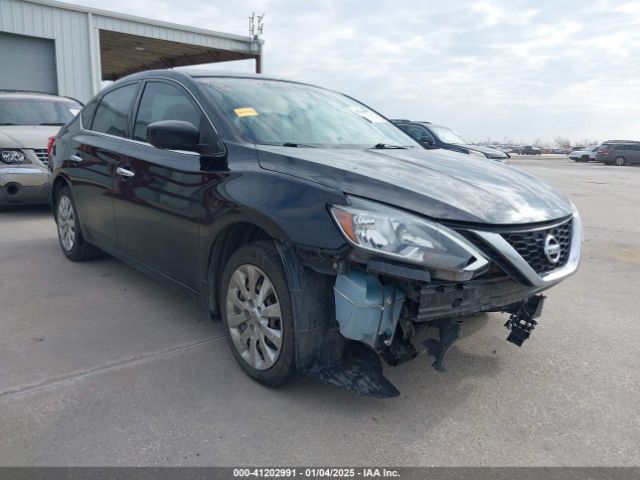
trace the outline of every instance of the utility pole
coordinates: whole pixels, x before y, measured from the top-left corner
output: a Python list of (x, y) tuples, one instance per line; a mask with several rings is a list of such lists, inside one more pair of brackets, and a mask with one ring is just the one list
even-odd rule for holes
[(256, 50), (255, 63), (256, 73), (258, 74), (262, 73), (262, 46), (263, 42), (261, 38), (264, 26), (263, 20), (266, 13), (256, 16), (254, 11), (249, 18), (249, 35), (254, 45), (254, 49)]

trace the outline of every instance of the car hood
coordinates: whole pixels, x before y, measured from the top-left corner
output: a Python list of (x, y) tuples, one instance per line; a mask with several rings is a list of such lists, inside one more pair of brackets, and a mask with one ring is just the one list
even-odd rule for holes
[(336, 149), (302, 148), (256, 145), (261, 168), (306, 179), (341, 191), (406, 209), (436, 219), (465, 222), (497, 224), (522, 224), (547, 221), (566, 217), (572, 213), (571, 203), (553, 187), (517, 168), (446, 150), (402, 149)]
[(47, 148), (48, 138), (55, 135), (61, 127), (59, 126), (0, 126), (0, 147), (7, 148)]
[(477, 145), (469, 144), (459, 145), (470, 150), (478, 151), (488, 155), (491, 158), (507, 158), (506, 153), (500, 150), (489, 147)]

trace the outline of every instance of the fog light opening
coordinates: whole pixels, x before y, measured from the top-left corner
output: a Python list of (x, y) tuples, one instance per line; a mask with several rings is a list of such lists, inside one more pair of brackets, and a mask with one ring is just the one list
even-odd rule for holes
[(14, 196), (18, 194), (20, 190), (20, 186), (17, 184), (14, 183), (7, 185), (6, 188), (7, 193), (11, 196)]

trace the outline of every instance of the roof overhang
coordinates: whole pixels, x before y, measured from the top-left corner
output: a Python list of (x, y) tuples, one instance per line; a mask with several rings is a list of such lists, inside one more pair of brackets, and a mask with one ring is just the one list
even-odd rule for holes
[(170, 68), (183, 66), (259, 58), (258, 54), (229, 50), (218, 49), (210, 47), (135, 35), (101, 29), (99, 31), (102, 80), (116, 80), (126, 75), (145, 70), (163, 68)]

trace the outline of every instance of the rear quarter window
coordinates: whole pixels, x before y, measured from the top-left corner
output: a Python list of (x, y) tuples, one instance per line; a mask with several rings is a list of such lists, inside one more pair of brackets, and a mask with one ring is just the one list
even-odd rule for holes
[(81, 117), (82, 123), (83, 128), (90, 128), (93, 118), (95, 112), (99, 101), (95, 99), (85, 106), (81, 113)]

